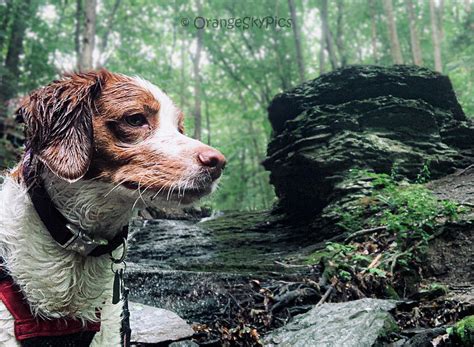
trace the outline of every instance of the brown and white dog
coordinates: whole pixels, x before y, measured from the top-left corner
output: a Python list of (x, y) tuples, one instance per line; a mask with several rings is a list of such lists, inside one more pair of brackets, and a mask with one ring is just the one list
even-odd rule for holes
[[(219, 151), (184, 135), (182, 113), (164, 92), (145, 79), (102, 71), (72, 74), (35, 91), (23, 100), (18, 113), (25, 123), (27, 148), (35, 160), (30, 164), (24, 156), (17, 167), (6, 176), (0, 192), (0, 253), (5, 267), (27, 300), (33, 315), (47, 318), (72, 317), (85, 322), (97, 320), (98, 310), (103, 324), (91, 343), (95, 346), (118, 346), (120, 342), (120, 321), (121, 305), (111, 305), (113, 275), (110, 256), (88, 257), (60, 246), (54, 241), (37, 214), (28, 194), (23, 169), (25, 165), (35, 165), (38, 175), (55, 206), (70, 223), (85, 231), (88, 236), (111, 240), (128, 221), (135, 206), (162, 206), (166, 204), (190, 204), (214, 190), (225, 164), (225, 158)], [(13, 317), (0, 301), (0, 346), (18, 346), (15, 336)]]

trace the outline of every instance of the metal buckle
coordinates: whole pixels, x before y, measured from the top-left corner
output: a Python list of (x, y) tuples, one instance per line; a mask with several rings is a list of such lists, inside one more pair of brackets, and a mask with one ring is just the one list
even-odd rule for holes
[(70, 249), (75, 251), (81, 254), (86, 256), (93, 251), (96, 247), (106, 245), (108, 244), (108, 240), (101, 238), (92, 238), (86, 234), (83, 230), (72, 224), (68, 223), (66, 227), (73, 235), (62, 247), (66, 249)]
[[(126, 238), (123, 238), (122, 243), (123, 247), (121, 257), (116, 259), (115, 257), (114, 259), (112, 252), (110, 252), (110, 258), (112, 261), (112, 268), (113, 266), (113, 264), (118, 264), (122, 263), (125, 264), (124, 260), (125, 260), (128, 250), (128, 242)], [(113, 272), (113, 268), (112, 269)]]

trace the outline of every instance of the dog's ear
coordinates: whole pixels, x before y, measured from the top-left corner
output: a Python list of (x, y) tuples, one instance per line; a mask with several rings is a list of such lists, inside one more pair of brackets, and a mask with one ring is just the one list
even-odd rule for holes
[(57, 176), (70, 182), (77, 181), (85, 175), (89, 167), (93, 149), (93, 137), (92, 118), (96, 110), (95, 102), (99, 95), (108, 72), (102, 71), (69, 75), (35, 91), (25, 98), (17, 112), (17, 118), (24, 120), (25, 125), (26, 147)]

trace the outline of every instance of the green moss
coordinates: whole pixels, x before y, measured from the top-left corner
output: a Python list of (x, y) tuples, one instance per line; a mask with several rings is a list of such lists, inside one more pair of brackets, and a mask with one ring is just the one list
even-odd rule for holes
[(311, 265), (320, 263), (324, 259), (332, 257), (334, 253), (329, 251), (326, 249), (322, 250), (319, 250), (314, 252), (309, 255), (308, 256), (304, 262), (306, 264), (307, 264)]
[[(350, 232), (355, 232), (361, 229), (385, 226), (387, 232), (395, 236), (395, 247), (389, 251), (396, 255), (397, 263), (401, 268), (407, 268), (412, 260), (420, 260), (430, 240), (440, 224), (447, 220), (456, 220), (463, 210), (457, 203), (447, 200), (439, 200), (430, 190), (420, 183), (426, 181), (430, 174), (428, 166), (424, 165), (414, 184), (406, 181), (396, 181), (397, 169), (393, 168), (391, 175), (374, 173), (362, 170), (354, 170), (350, 174), (354, 177), (367, 177), (372, 187), (370, 195), (358, 200), (356, 205), (339, 212), (340, 221), (338, 225)], [(391, 264), (384, 262), (382, 270), (388, 271)], [(387, 254), (386, 259), (395, 256)]]
[(388, 298), (396, 300), (399, 300), (400, 298), (399, 294), (396, 291), (391, 285), (387, 285), (387, 287), (385, 289), (385, 294)]
[(425, 290), (423, 290), (419, 293), (424, 293), (429, 294), (429, 296), (434, 298), (442, 296), (447, 294), (449, 290), (448, 291), (448, 287), (442, 284), (436, 283), (431, 283), (427, 289)]
[(387, 314), (387, 318), (384, 323), (384, 329), (382, 333), (381, 332), (381, 336), (387, 336), (393, 333), (401, 331), (397, 323), (394, 319), (390, 314)]
[(456, 323), (456, 324), (452, 330), (448, 331), (453, 337), (453, 339), (460, 343), (463, 346), (474, 346), (474, 315), (472, 315), (467, 317)]

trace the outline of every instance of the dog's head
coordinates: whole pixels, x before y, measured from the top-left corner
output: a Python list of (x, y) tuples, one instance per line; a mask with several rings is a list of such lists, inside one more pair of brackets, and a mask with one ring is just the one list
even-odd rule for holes
[(69, 75), (33, 92), (23, 101), (17, 115), (25, 121), (27, 148), (54, 174), (65, 181), (94, 180), (110, 185), (131, 196), (138, 193), (146, 197), (170, 200), (188, 204), (211, 192), (215, 187), (225, 164), (225, 158), (220, 152), (198, 141), (184, 135), (183, 114), (163, 91), (146, 80), (102, 71)]

